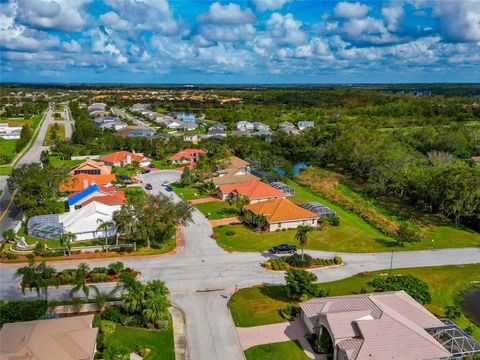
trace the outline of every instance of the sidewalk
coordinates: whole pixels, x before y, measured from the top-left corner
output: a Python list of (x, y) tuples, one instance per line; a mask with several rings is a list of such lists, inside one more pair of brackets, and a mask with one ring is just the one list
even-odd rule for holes
[(212, 220), (209, 221), (212, 227), (217, 227), (223, 225), (241, 224), (241, 219), (238, 217), (230, 217), (228, 218), (227, 218)]

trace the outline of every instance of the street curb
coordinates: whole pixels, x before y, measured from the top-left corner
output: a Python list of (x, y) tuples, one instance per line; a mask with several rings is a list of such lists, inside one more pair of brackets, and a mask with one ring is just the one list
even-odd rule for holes
[(184, 311), (179, 306), (172, 302), (170, 308), (168, 308), (171, 315), (174, 341), (175, 360), (190, 360), (188, 345), (186, 317)]

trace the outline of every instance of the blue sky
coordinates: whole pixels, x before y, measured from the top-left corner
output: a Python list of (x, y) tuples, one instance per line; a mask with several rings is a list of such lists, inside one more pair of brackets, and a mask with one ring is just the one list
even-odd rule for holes
[(392, 82), (480, 82), (480, 0), (325, 1), (321, 0), (178, 1), (169, 0), (0, 0), (0, 21), (1, 81), (103, 83), (343, 83)]

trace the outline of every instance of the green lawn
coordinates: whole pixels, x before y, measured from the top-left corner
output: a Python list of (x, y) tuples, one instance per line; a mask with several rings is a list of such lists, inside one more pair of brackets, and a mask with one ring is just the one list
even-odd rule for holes
[(250, 348), (245, 351), (245, 356), (247, 360), (278, 360), (282, 359), (295, 360), (306, 360), (311, 359), (306, 356), (300, 344), (296, 341), (285, 341), (287, 342), (274, 343), (270, 344), (258, 345)]
[(196, 188), (187, 188), (177, 183), (173, 183), (175, 184), (170, 184), (170, 185), (176, 194), (182, 199), (186, 201), (194, 199), (198, 199), (207, 197), (210, 195), (206, 194), (201, 194), (199, 190)]
[(17, 152), (16, 151), (16, 145), (18, 141), (17, 139), (0, 139), (0, 155), (1, 157), (5, 157), (7, 161), (5, 161), (5, 163), (9, 163), (13, 158)]
[[(323, 230), (309, 233), (306, 249), (345, 252), (373, 252), (422, 250), (433, 248), (444, 248), (480, 246), (480, 237), (478, 233), (448, 226), (438, 226), (435, 239), (428, 238), (420, 242), (399, 246), (394, 239), (386, 236), (355, 214), (344, 210), (305, 188), (292, 181), (286, 182), (295, 188), (297, 194), (291, 200), (299, 204), (311, 201), (318, 201), (335, 210), (340, 219), (340, 226), (329, 226)], [(294, 243), (295, 229), (259, 234), (242, 225), (227, 225), (214, 228), (218, 244), (229, 251), (264, 251), (281, 243)], [(224, 235), (228, 231), (234, 231), (236, 235), (230, 236)]]
[(117, 174), (122, 174), (131, 177), (137, 174), (138, 170), (139, 169), (131, 169), (124, 167), (120, 167), (122, 168), (114, 168), (112, 169), (112, 173)]
[(49, 161), (52, 166), (56, 168), (62, 167), (71, 168), (84, 162), (84, 160), (68, 160), (70, 159), (63, 160), (54, 155), (50, 155), (49, 157)]
[(49, 124), (45, 136), (43, 143), (44, 146), (49, 146), (54, 144), (54, 142), (51, 138), (51, 134), (54, 128), (56, 125), (58, 129), (57, 134), (57, 140), (63, 140), (65, 137), (65, 125), (61, 123), (57, 123), (55, 124)]
[[(419, 210), (409, 204), (404, 200), (393, 197), (385, 197), (377, 199), (372, 199), (353, 189), (354, 185), (349, 183), (347, 184), (341, 182), (336, 188), (341, 194), (348, 197), (353, 202), (372, 209), (381, 214), (394, 221), (401, 221), (406, 219), (413, 218), (420, 222), (423, 228), (427, 230), (427, 236), (423, 241), (412, 246), (398, 247), (394, 247), (395, 250), (413, 249), (444, 248), (480, 246), (480, 234), (463, 226), (456, 225), (450, 220), (439, 214), (433, 214)], [(395, 245), (390, 237), (383, 235), (354, 213), (348, 212), (326, 200), (318, 194), (313, 192), (307, 187), (303, 187), (295, 182), (290, 180), (286, 182), (295, 188), (297, 194), (291, 199), (300, 204), (309, 201), (318, 201), (330, 207), (336, 211), (341, 220), (345, 220), (350, 224), (360, 225), (362, 223), (367, 225), (376, 231), (381, 237), (376, 236), (374, 240), (380, 243), (383, 248)], [(315, 172), (312, 172), (312, 176), (331, 176), (331, 171), (319, 168), (315, 168)], [(373, 249), (369, 251), (386, 251)]]
[(130, 200), (131, 200), (142, 197), (146, 197), (146, 194), (142, 186), (131, 186), (126, 188), (125, 188), (124, 192), (127, 199)]
[(201, 211), (209, 220), (221, 219), (223, 218), (237, 216), (239, 212), (235, 208), (229, 205), (228, 202), (220, 201), (211, 201), (213, 202), (208, 202), (200, 204), (196, 204), (195, 207)]
[[(424, 306), (434, 314), (440, 317), (444, 316), (444, 309), (446, 305), (454, 304), (459, 301), (461, 292), (480, 282), (480, 264), (469, 264), (471, 265), (455, 266), (429, 267), (402, 269), (393, 269), (392, 274), (412, 275), (428, 283), (432, 297), (432, 303)], [(235, 324), (244, 327), (255, 326), (286, 321), (280, 315), (280, 310), (291, 303), (287, 297), (284, 285), (274, 287), (257, 287), (241, 289), (230, 298), (229, 305)], [(372, 291), (366, 283), (386, 272), (385, 270), (364, 274), (358, 275), (338, 281), (318, 284), (319, 288), (328, 291), (330, 296), (345, 295), (359, 293), (363, 290)], [(463, 329), (471, 325), (475, 330), (473, 336), (480, 341), (480, 328), (472, 323), (463, 315), (458, 319), (452, 320)]]
[(166, 330), (152, 331), (128, 327), (117, 324), (115, 332), (108, 338), (107, 343), (110, 341), (117, 341), (131, 350), (134, 351), (137, 347), (150, 349), (150, 353), (143, 359), (150, 360), (155, 360), (159, 359), (166, 360), (175, 360), (173, 330), (171, 320), (168, 327)]
[(0, 175), (10, 175), (13, 169), (13, 166), (0, 166)]

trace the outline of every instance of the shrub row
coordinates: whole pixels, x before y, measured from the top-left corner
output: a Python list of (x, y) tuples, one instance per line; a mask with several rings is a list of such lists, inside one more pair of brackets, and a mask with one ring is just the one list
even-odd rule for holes
[(304, 254), (303, 260), (301, 254), (295, 254), (290, 256), (284, 256), (277, 258), (270, 259), (264, 262), (263, 266), (269, 269), (277, 271), (287, 270), (289, 266), (296, 268), (308, 268), (317, 265), (321, 266), (334, 265), (340, 265), (344, 263), (341, 257), (337, 256), (331, 259), (313, 258), (309, 254)]
[(18, 321), (27, 321), (36, 320), (46, 314), (47, 310), (47, 302), (44, 300), (37, 300), (33, 301), (10, 301), (6, 302), (0, 301), (0, 326), (3, 326), (3, 324)]

